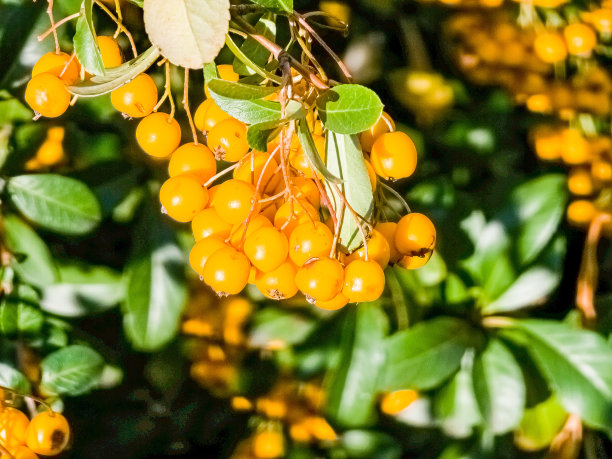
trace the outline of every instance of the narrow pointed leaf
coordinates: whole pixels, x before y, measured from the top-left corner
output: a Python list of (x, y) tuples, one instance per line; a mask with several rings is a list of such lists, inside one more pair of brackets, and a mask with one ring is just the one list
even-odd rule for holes
[[(247, 38), (239, 49), (254, 63), (262, 67), (268, 62), (270, 56), (270, 52), (258, 42), (250, 37)], [(273, 42), (276, 36), (276, 30), (275, 15), (271, 13), (265, 13), (255, 25), (256, 32)], [(237, 58), (234, 58), (233, 65), (234, 71), (240, 75), (253, 75), (257, 74), (252, 69)]]
[(83, 68), (90, 73), (102, 76), (105, 74), (105, 70), (101, 54), (97, 40), (97, 36), (93, 22), (92, 11), (94, 0), (84, 0), (81, 6), (80, 15), (77, 21), (76, 30), (73, 41), (76, 57)]

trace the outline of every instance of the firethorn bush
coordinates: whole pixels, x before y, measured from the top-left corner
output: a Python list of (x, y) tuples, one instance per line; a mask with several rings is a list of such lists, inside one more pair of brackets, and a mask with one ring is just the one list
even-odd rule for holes
[(612, 139), (610, 135), (612, 10), (610, 2), (465, 0), (418, 1), (166, 0), (0, 0), (0, 459), (181, 456), (246, 458), (317, 457), (347, 458), (596, 457), (612, 445), (612, 323), (609, 237), (612, 226)]

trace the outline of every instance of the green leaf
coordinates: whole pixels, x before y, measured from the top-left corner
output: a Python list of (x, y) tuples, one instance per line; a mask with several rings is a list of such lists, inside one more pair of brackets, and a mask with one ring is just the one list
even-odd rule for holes
[(293, 345), (298, 344), (305, 340), (315, 327), (316, 323), (311, 319), (297, 312), (287, 311), (273, 307), (268, 307), (257, 312), (254, 316), (250, 327), (249, 338), (249, 344), (254, 348), (262, 348), (272, 341), (279, 341), (289, 345)]
[(44, 241), (24, 222), (16, 216), (8, 214), (4, 216), (5, 242), (9, 250), (15, 257), (12, 262), (12, 266), (19, 277), (25, 282), (41, 287), (55, 283), (58, 279), (58, 275), (54, 260), (52, 255)]
[(95, 196), (89, 188), (81, 182), (71, 178), (54, 174), (38, 174), (36, 175), (24, 175), (13, 177), (8, 181), (8, 191), (14, 205), (30, 220), (44, 228), (64, 235), (76, 235), (85, 234), (93, 230), (99, 223), (101, 219), (101, 212), (99, 204)]
[(12, 304), (3, 299), (0, 303), (0, 335), (9, 336), (15, 335), (18, 330), (17, 326), (18, 318), (17, 313), (17, 309), (14, 304)]
[(344, 319), (338, 366), (331, 370), (327, 406), (327, 414), (337, 423), (343, 426), (350, 427), (362, 426), (372, 421), (375, 415), (375, 402), (378, 386), (378, 380), (380, 371), (385, 365), (384, 339), (388, 329), (388, 322), (386, 316), (378, 304), (370, 303), (352, 307)]
[(309, 162), (315, 170), (323, 176), (326, 180), (339, 185), (343, 182), (332, 174), (327, 168), (317, 149), (311, 132), (307, 122), (303, 117), (296, 122), (296, 131), (302, 148)]
[(409, 329), (398, 332), (386, 340), (386, 365), (382, 372), (382, 379), (381, 390), (389, 391), (410, 388), (422, 390), (430, 389), (437, 386), (455, 372), (460, 366), (462, 357), (468, 348), (479, 348), (482, 342), (482, 335), (462, 320), (449, 317), (439, 317), (426, 322), (422, 322)]
[(560, 234), (544, 254), (541, 262), (535, 264), (519, 275), (513, 283), (494, 301), (482, 307), (482, 314), (493, 314), (512, 311), (525, 307), (542, 304), (559, 285), (563, 272), (563, 263), (566, 247), (566, 238)]
[(172, 231), (161, 219), (157, 210), (147, 205), (135, 233), (136, 246), (125, 271), (126, 297), (123, 306), (124, 318), (123, 323), (125, 332), (135, 349), (148, 352), (160, 349), (172, 340), (178, 331), (179, 321), (187, 296), (187, 289), (184, 277), (185, 260), (182, 251), (176, 242)]
[(566, 411), (579, 415), (587, 425), (610, 430), (612, 423), (612, 349), (602, 337), (594, 332), (572, 328), (563, 323), (544, 320), (531, 319), (513, 321), (508, 335), (510, 339), (517, 340), (513, 332), (517, 332), (526, 340), (524, 344)]
[(546, 400), (526, 410), (514, 437), (515, 442), (523, 451), (538, 451), (548, 446), (562, 429), (567, 419), (567, 414), (553, 395)]
[(74, 263), (69, 265), (60, 266), (60, 282), (43, 289), (43, 296), (41, 302), (41, 308), (50, 313), (65, 317), (81, 317), (103, 312), (119, 304), (124, 299), (124, 290), (121, 275), (115, 271), (103, 266), (84, 265)]
[(554, 235), (564, 214), (567, 198), (566, 179), (565, 175), (557, 174), (549, 174), (524, 183), (513, 190), (508, 208), (501, 213), (500, 220), (510, 229), (516, 228), (516, 236), (514, 253), (519, 266), (523, 266), (533, 261), (548, 244)]
[(402, 448), (398, 441), (392, 436), (382, 432), (369, 431), (365, 430), (350, 430), (342, 434), (341, 440), (343, 449), (348, 453), (348, 457), (355, 459), (369, 459), (373, 458), (380, 459), (399, 459), (402, 455)]
[[(330, 173), (343, 181), (339, 188), (344, 197), (354, 211), (362, 217), (368, 219), (373, 209), (373, 193), (361, 148), (358, 139), (354, 136), (344, 135), (328, 132), (326, 139), (326, 157), (327, 167)], [(328, 189), (335, 197), (337, 219), (342, 219), (342, 224), (339, 241), (347, 250), (352, 251), (360, 246), (363, 242), (361, 238), (358, 224), (347, 207), (341, 214), (340, 209), (341, 199), (335, 188), (327, 184)]]
[(19, 101), (19, 99), (13, 98), (9, 98), (5, 100), (0, 100), (0, 125), (13, 123), (16, 122), (21, 122), (30, 121), (33, 116), (33, 112)]
[(13, 367), (6, 364), (0, 362), (0, 385), (16, 391), (21, 394), (26, 394), (30, 393), (31, 388), (30, 383), (24, 375)]
[(496, 434), (503, 434), (513, 429), (520, 423), (525, 405), (526, 389), (521, 370), (512, 353), (497, 339), (493, 338), (489, 342), (487, 347), (475, 360), (473, 372), (473, 379), (476, 398), (487, 427), (492, 432)]
[(316, 103), (319, 111), (319, 115), (324, 123), (326, 128), (338, 134), (356, 134), (365, 131), (376, 123), (382, 114), (383, 104), (375, 92), (363, 86), (352, 84), (345, 84), (336, 86), (326, 91), (318, 98)]
[[(256, 100), (265, 98), (265, 97), (278, 91), (277, 87), (251, 85), (242, 83), (223, 80), (219, 78), (213, 78), (207, 81), (207, 87), (216, 101), (218, 97), (221, 100), (229, 99), (236, 100)], [(221, 108), (224, 108), (218, 103)]]
[(254, 3), (272, 11), (283, 13), (293, 13), (293, 0), (250, 0)]
[(84, 0), (81, 6), (80, 15), (76, 24), (76, 30), (73, 41), (76, 56), (81, 66), (91, 74), (105, 76), (105, 69), (97, 40), (97, 36), (93, 22), (92, 10), (93, 6), (93, 0)]
[[(40, 332), (44, 323), (44, 316), (40, 309), (37, 307), (22, 301), (18, 301), (14, 304), (17, 310), (17, 328), (21, 333), (30, 334), (34, 334)], [(10, 303), (10, 301), (6, 300)]]
[(144, 0), (129, 0), (129, 2), (135, 5), (141, 7), (139, 8), (143, 8), (144, 4)]
[(475, 426), (480, 425), (482, 420), (478, 407), (474, 390), (472, 370), (474, 359), (474, 350), (470, 349), (462, 356), (460, 369), (454, 376), (436, 395), (434, 402), (434, 412), (442, 429), (446, 435), (456, 438), (465, 438), (471, 435)]
[(260, 151), (267, 151), (267, 147), (269, 139), (274, 130), (283, 122), (280, 121), (274, 121), (270, 122), (266, 122), (252, 125), (247, 128), (247, 141), (250, 148)]
[(102, 373), (105, 363), (103, 358), (95, 351), (88, 347), (80, 345), (72, 345), (49, 354), (41, 363), (42, 380), (41, 385), (45, 392), (53, 394), (75, 396), (87, 393), (97, 385)]
[(104, 76), (94, 76), (90, 79), (68, 87), (68, 90), (73, 94), (83, 97), (96, 97), (110, 92), (129, 82), (137, 76), (147, 70), (157, 59), (161, 55), (159, 50), (156, 46), (152, 46), (135, 58), (117, 67), (106, 69)]
[[(258, 42), (249, 36), (239, 49), (254, 63), (262, 67), (268, 62), (270, 56), (270, 52)], [(276, 24), (274, 14), (266, 13), (259, 20), (255, 25), (256, 32), (273, 42), (276, 36)], [(233, 68), (236, 73), (247, 76), (257, 74), (250, 68), (235, 56), (233, 63)]]

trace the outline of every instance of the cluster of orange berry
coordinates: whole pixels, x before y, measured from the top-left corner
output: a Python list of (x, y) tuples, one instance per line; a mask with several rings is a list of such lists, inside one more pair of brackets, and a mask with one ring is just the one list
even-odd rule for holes
[[(25, 413), (7, 403), (16, 399), (16, 394), (8, 388), (1, 388), (2, 395), (0, 399), (0, 459), (37, 459), (38, 455), (49, 456), (56, 456), (66, 449), (70, 438), (70, 427), (65, 417), (61, 414), (51, 410), (39, 412), (30, 420)], [(5, 401), (5, 395), (10, 395), (9, 400)]]
[(570, 192), (576, 199), (569, 205), (567, 217), (570, 223), (580, 227), (586, 227), (599, 212), (612, 212), (612, 137), (605, 135), (598, 135), (587, 138), (578, 129), (571, 129), (553, 125), (542, 125), (532, 129), (531, 136), (534, 149), (538, 157), (544, 161), (561, 161), (570, 168), (568, 179), (568, 188)]
[[(59, 51), (45, 54), (37, 61), (32, 70), (32, 77), (26, 86), (25, 99), (28, 104), (36, 113), (36, 117), (42, 116), (50, 118), (55, 118), (65, 113), (71, 102), (71, 96), (67, 88), (81, 79), (90, 77), (81, 67), (75, 54), (70, 55)], [(97, 39), (103, 63), (105, 67), (109, 68), (121, 65), (122, 61), (121, 51), (117, 43), (112, 37), (98, 35)], [(118, 108), (122, 110), (123, 106)]]
[[(570, 55), (572, 63), (592, 57), (598, 38), (592, 26), (586, 23), (572, 23), (565, 26), (562, 31), (519, 26), (511, 15), (506, 12), (495, 13), (463, 12), (452, 16), (444, 26), (452, 46), (453, 57), (459, 68), (474, 84), (500, 85), (514, 95), (517, 102), (525, 104), (529, 110), (542, 113), (557, 112), (568, 118), (576, 112), (590, 113), (601, 116), (609, 114), (611, 109), (612, 81), (610, 74), (593, 59), (589, 59), (589, 66), (581, 65), (576, 73), (569, 79), (558, 78), (560, 72), (565, 73), (565, 61)], [(602, 23), (590, 21), (604, 35)], [(601, 15), (598, 9), (590, 15)]]
[(36, 152), (35, 156), (28, 160), (25, 165), (25, 170), (36, 170), (53, 167), (63, 162), (65, 158), (64, 151), (62, 143), (65, 135), (65, 129), (61, 125), (48, 128), (46, 138)]
[[(168, 169), (170, 177), (161, 187), (160, 200), (165, 212), (177, 222), (191, 222), (195, 241), (189, 260), (192, 267), (219, 295), (237, 294), (250, 282), (269, 298), (277, 300), (292, 298), (300, 290), (322, 309), (337, 309), (351, 302), (373, 301), (382, 294), (384, 287), (384, 268), (391, 260), (412, 268), (424, 265), (435, 245), (435, 229), (428, 217), (415, 213), (409, 214), (398, 223), (385, 222), (375, 226), (364, 249), (348, 254), (338, 251), (334, 231), (321, 221), (321, 177), (314, 173), (295, 135), (286, 158), (282, 157), (278, 139), (269, 143), (266, 152), (249, 149), (246, 124), (228, 115), (209, 97), (197, 109), (194, 120), (197, 129), (206, 134), (207, 145), (193, 142), (180, 145), (180, 125), (168, 115), (158, 112), (146, 116), (138, 125), (136, 136), (142, 150), (158, 159), (170, 157)], [(392, 120), (385, 114), (375, 126), (360, 136), (364, 150), (370, 152), (368, 165), (372, 187), (376, 188), (376, 174), (388, 179), (409, 177), (416, 168), (416, 149), (407, 134), (395, 132)], [(323, 131), (320, 122), (311, 114), (315, 144), (322, 159), (325, 155)], [(218, 67), (221, 78), (235, 81), (239, 78), (228, 65)], [(233, 170), (233, 178), (214, 185), (218, 177)], [(232, 164), (217, 174), (218, 160)], [(289, 163), (289, 177), (283, 175), (280, 163)], [(140, 83), (136, 79), (117, 91)]]

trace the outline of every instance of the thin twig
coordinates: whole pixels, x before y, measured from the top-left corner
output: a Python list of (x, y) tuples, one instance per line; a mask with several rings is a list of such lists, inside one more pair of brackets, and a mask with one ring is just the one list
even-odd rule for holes
[(56, 54), (60, 54), (60, 49), (58, 37), (54, 20), (53, 15), (53, 1), (55, 0), (47, 0), (48, 4), (47, 11), (46, 9), (47, 14), (49, 17), (51, 25), (51, 29), (53, 33), (55, 44), (55, 48)]
[(79, 13), (75, 13), (62, 19), (54, 24), (54, 25), (42, 34), (38, 36), (37, 35), (37, 40), (40, 41), (44, 40), (50, 33), (55, 32), (57, 28), (67, 22), (80, 16), (80, 11)]
[(189, 69), (185, 67), (184, 89), (183, 100), (182, 102), (188, 118), (189, 123), (192, 133), (194, 144), (198, 145), (197, 133), (190, 110), (189, 103), (188, 95), (189, 73)]

